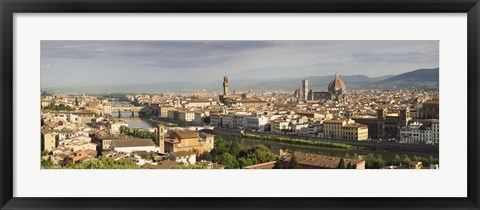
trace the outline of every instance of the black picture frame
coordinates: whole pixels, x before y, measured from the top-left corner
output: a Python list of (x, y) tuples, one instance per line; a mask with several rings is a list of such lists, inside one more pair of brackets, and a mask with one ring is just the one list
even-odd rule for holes
[[(480, 6), (478, 0), (337, 0), (231, 0), (227, 1), (215, 0), (73, 0), (1, 0), (1, 54), (0, 61), (2, 69), (1, 73), (0, 98), (2, 102), (0, 114), (1, 121), (0, 132), (1, 137), (0, 152), (1, 157), (0, 172), (0, 203), (1, 209), (68, 209), (72, 208), (81, 209), (375, 209), (479, 209), (479, 176), (478, 172), (479, 162), (479, 127), (478, 123), (479, 115), (479, 62), (480, 58), (479, 47), (479, 23)], [(204, 12), (223, 13), (256, 13), (260, 12), (273, 13), (285, 12), (292, 13), (429, 13), (468, 13), (468, 22), (468, 159), (468, 196), (464, 198), (313, 198), (37, 198), (13, 197), (13, 140), (13, 112), (15, 108), (13, 101), (13, 17), (14, 13), (121, 13), (185, 13), (189, 12), (198, 13)]]

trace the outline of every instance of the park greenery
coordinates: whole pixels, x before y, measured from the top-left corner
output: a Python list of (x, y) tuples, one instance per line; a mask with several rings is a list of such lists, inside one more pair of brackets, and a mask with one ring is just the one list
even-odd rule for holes
[(121, 126), (119, 129), (120, 133), (127, 135), (133, 136), (139, 138), (148, 139), (152, 139), (155, 143), (156, 139), (156, 135), (155, 132), (149, 132), (149, 131), (136, 128), (130, 128), (126, 126)]
[(44, 109), (58, 111), (72, 111), (75, 109), (67, 105), (63, 104), (55, 105), (51, 104), (51, 105), (44, 107)]
[(386, 166), (409, 166), (412, 161), (422, 162), (423, 167), (428, 167), (432, 164), (439, 164), (439, 159), (432, 156), (427, 157), (417, 156), (415, 155), (411, 158), (405, 154), (401, 156), (397, 153), (392, 160), (388, 161), (383, 159), (381, 155), (376, 156), (370, 153), (368, 155), (364, 156), (359, 155), (355, 154), (351, 155), (347, 152), (344, 156), (344, 158), (357, 159), (363, 159), (366, 163), (365, 168), (370, 169), (380, 169)]
[(275, 141), (288, 143), (297, 144), (316, 146), (343, 149), (352, 149), (356, 147), (351, 145), (341, 143), (323, 142), (310, 140), (295, 138), (282, 137), (265, 135), (247, 133), (243, 135), (245, 136), (243, 137), (253, 139), (258, 139), (270, 141)]
[(54, 165), (51, 160), (51, 156), (46, 160), (42, 159), (41, 164), (41, 169), (136, 169), (141, 168), (138, 166), (129, 159), (121, 158), (123, 159), (115, 160), (110, 157), (100, 157), (97, 159), (86, 160), (80, 163), (66, 164), (68, 165), (62, 166), (58, 165)]
[(214, 147), (210, 152), (206, 152), (201, 155), (201, 159), (204, 159), (224, 165), (225, 169), (239, 169), (251, 165), (267, 162), (273, 161), (277, 159), (277, 155), (271, 152), (268, 148), (263, 145), (258, 145), (251, 147), (246, 148), (242, 145), (236, 140), (234, 140), (231, 142), (226, 141), (220, 136), (215, 136), (215, 143)]
[(143, 159), (147, 160), (156, 161), (156, 157), (159, 156), (154, 154), (156, 153), (152, 152), (138, 152), (139, 156)]

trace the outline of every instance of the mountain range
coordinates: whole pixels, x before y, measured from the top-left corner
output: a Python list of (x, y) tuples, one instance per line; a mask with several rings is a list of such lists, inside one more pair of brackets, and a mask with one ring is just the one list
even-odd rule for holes
[[(340, 79), (343, 80), (348, 90), (363, 89), (404, 89), (408, 88), (425, 89), (439, 89), (439, 68), (431, 69), (420, 69), (396, 75), (386, 75), (378, 77), (370, 77), (362, 75), (340, 75)], [(56, 88), (56, 90), (67, 92), (89, 92), (93, 93), (120, 92), (151, 92), (176, 91), (196, 91), (200, 90), (215, 91), (222, 91), (222, 80), (219, 81), (206, 83), (184, 82), (174, 82), (143, 84), (117, 85), (94, 86), (85, 87)], [(326, 76), (312, 76), (301, 78), (270, 79), (266, 78), (246, 79), (240, 79), (230, 78), (230, 91), (236, 90), (242, 92), (247, 90), (266, 91), (293, 91), (301, 86), (301, 81), (306, 78), (309, 82), (309, 88), (318, 91), (326, 91), (329, 83), (334, 77), (334, 75)], [(48, 91), (53, 91), (53, 89), (45, 89)]]

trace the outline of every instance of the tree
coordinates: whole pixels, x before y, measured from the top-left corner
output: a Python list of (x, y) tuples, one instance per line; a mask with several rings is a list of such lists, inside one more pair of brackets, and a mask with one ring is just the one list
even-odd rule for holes
[(348, 159), (349, 158), (351, 157), (349, 153), (345, 153), (344, 157)]
[(401, 164), (401, 159), (399, 155), (397, 153), (394, 157), (393, 162), (392, 160), (392, 165), (397, 165), (397, 166)]
[(203, 118), (203, 122), (207, 125), (211, 124), (210, 123), (210, 116), (207, 116)]
[(49, 152), (45, 150), (44, 149), (41, 153), (41, 157), (45, 156), (49, 154)]
[(236, 158), (232, 155), (228, 153), (224, 153), (220, 158), (220, 163), (224, 165), (225, 169), (231, 169), (238, 168), (237, 163), (237, 162)]
[(380, 169), (384, 167), (386, 162), (385, 159), (384, 161), (381, 155), (377, 155), (376, 161), (375, 162), (374, 167)]
[(386, 162), (383, 160), (381, 155), (378, 155), (376, 158), (373, 154), (369, 153), (365, 158), (366, 164), (366, 168), (371, 169), (379, 169), (383, 168)]
[(263, 145), (256, 145), (256, 146), (250, 149), (249, 150), (247, 153), (247, 157), (251, 159), (252, 159), (253, 164), (257, 164), (271, 161), (276, 160), (277, 156), (273, 153), (266, 147)]
[(244, 150), (243, 146), (238, 142), (239, 141), (235, 139), (235, 141), (234, 139), (230, 145), (229, 149), (229, 153), (236, 157), (239, 157), (239, 155), (242, 151), (243, 150)]
[(215, 136), (214, 148), (210, 151), (210, 153), (212, 156), (212, 161), (216, 161), (215, 162), (219, 161), (221, 155), (228, 152), (229, 150), (230, 145), (221, 137), (219, 136)]
[(293, 154), (291, 158), (290, 162), (288, 166), (288, 169), (297, 169), (298, 167), (298, 163), (296, 158), (294, 154)]
[(108, 157), (99, 157), (101, 158), (84, 161), (80, 163), (70, 164), (64, 166), (64, 168), (69, 169), (138, 169), (139, 167), (129, 159), (124, 158), (117, 160), (112, 159), (114, 158)]
[(402, 161), (400, 162), (404, 165), (408, 165), (407, 166), (410, 164), (411, 160), (408, 155), (406, 155), (406, 154), (402, 156)]
[(283, 162), (281, 158), (278, 158), (274, 165), (273, 169), (283, 169)]
[(213, 161), (213, 156), (209, 153), (211, 152), (206, 152), (207, 151), (203, 152), (203, 153), (199, 155), (199, 159), (204, 160)]
[(244, 168), (246, 166), (253, 165), (252, 160), (244, 157), (242, 157), (238, 158), (238, 161), (237, 161), (239, 168)]
[(343, 158), (340, 158), (339, 164), (338, 164), (337, 168), (340, 169), (345, 169), (345, 163)]
[(52, 168), (53, 165), (52, 160), (50, 155), (48, 158), (49, 159), (43, 159), (42, 157), (41, 164), (41, 168), (44, 169), (48, 169)]

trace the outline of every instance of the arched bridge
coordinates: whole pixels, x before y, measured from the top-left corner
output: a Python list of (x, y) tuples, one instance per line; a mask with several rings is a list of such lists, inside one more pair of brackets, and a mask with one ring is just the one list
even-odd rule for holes
[(125, 111), (130, 111), (137, 112), (141, 111), (144, 107), (134, 106), (127, 106), (125, 107), (111, 107), (111, 112), (114, 113), (112, 112)]

